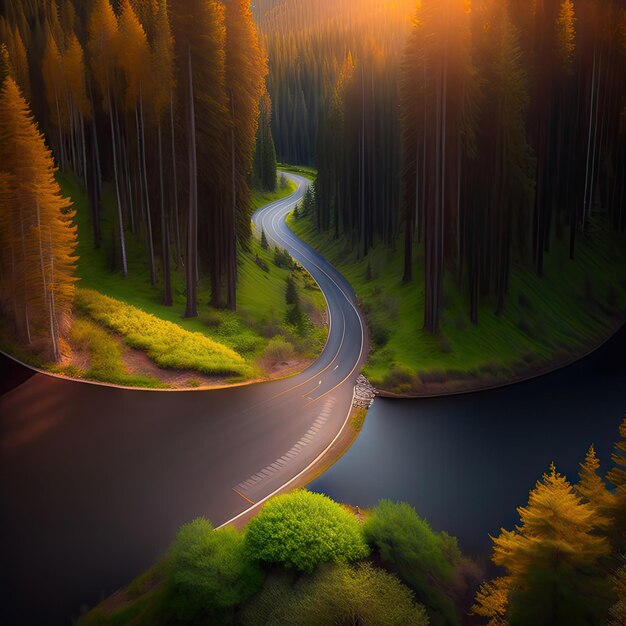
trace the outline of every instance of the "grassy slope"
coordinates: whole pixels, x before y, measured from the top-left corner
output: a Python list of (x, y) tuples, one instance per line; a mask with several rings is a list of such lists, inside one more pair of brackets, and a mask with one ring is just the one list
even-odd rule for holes
[(279, 171), (282, 171), (294, 173), (304, 177), (312, 181), (316, 180), (317, 172), (314, 168), (307, 166), (302, 166), (292, 165), (280, 163), (278, 166)]
[[(247, 364), (243, 369), (238, 362), (232, 370), (239, 374), (239, 379), (265, 375), (258, 361), (275, 335), (286, 336), (287, 341), (294, 343), (301, 356), (312, 356), (323, 342), (323, 331), (309, 328), (308, 337), (292, 337), (283, 324), (287, 308), (284, 297), (285, 281), (290, 271), (272, 264), (273, 252), (262, 250), (257, 240), (253, 241), (250, 251), (241, 254), (239, 266), (238, 309), (236, 313), (215, 310), (208, 305), (210, 295), (209, 282), (201, 277), (199, 289), (199, 318), (184, 319), (185, 297), (184, 277), (181, 271), (172, 271), (174, 306), (166, 307), (161, 304), (162, 285), (151, 286), (141, 235), (134, 236), (127, 232), (126, 238), (129, 275), (124, 278), (119, 271), (112, 271), (112, 254), (114, 237), (112, 215), (110, 209), (102, 214), (103, 245), (97, 250), (93, 248), (91, 220), (85, 196), (72, 178), (60, 176), (63, 192), (72, 198), (76, 209), (79, 240), (78, 252), (79, 297), (82, 290), (93, 290), (136, 308), (161, 320), (173, 323), (185, 331), (206, 336), (241, 355)], [(301, 273), (298, 283), (304, 310), (312, 312), (324, 305), (320, 292), (304, 286), (308, 282)], [(253, 192), (253, 207), (258, 207), (291, 194), (296, 186), (289, 181), (287, 186), (273, 193)], [(92, 343), (97, 340), (96, 350), (114, 352), (112, 345), (106, 346), (106, 337), (99, 333), (90, 333), (81, 339), (90, 353), (93, 349)], [(133, 385), (159, 386), (158, 381), (129, 376), (126, 383)], [(121, 360), (116, 364), (110, 363), (111, 382), (119, 382)], [(255, 261), (257, 256), (271, 268), (266, 273)], [(101, 369), (96, 378), (103, 381), (108, 377)], [(70, 367), (65, 374), (82, 375)], [(110, 195), (104, 199), (105, 206), (112, 206)], [(98, 316), (89, 314), (91, 322)], [(201, 372), (203, 367), (193, 367)]]
[[(309, 219), (295, 220), (292, 214), (287, 223), (303, 239), (332, 261), (352, 284), (368, 316), (374, 347), (365, 368), (366, 374), (378, 388), (399, 392), (445, 391), (506, 381), (537, 371), (584, 353), (605, 338), (626, 309), (626, 237), (613, 233), (607, 246), (598, 235), (579, 246), (575, 261), (569, 261), (562, 243), (555, 241), (553, 253), (546, 255), (545, 275), (542, 279), (519, 265), (513, 270), (505, 314), (496, 316), (494, 303), (486, 303), (481, 308), (478, 327), (469, 321), (465, 296), (452, 278), (447, 278), (444, 288), (446, 306), (440, 336), (434, 337), (422, 332), (424, 295), (423, 278), (419, 271), (412, 284), (402, 284), (402, 250), (391, 251), (380, 245), (360, 260), (341, 242), (317, 233)], [(372, 272), (372, 281), (366, 281), (368, 262)]]

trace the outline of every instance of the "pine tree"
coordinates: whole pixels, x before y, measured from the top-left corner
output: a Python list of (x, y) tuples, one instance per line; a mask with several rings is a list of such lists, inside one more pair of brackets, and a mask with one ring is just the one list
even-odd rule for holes
[[(91, 117), (91, 108), (87, 94), (86, 79), (86, 74), (83, 49), (74, 31), (70, 31), (67, 41), (67, 45), (62, 58), (67, 88), (69, 115), (69, 121), (74, 149), (74, 161), (73, 166), (76, 172), (87, 182), (87, 144), (85, 132), (85, 122)], [(96, 230), (95, 237), (97, 242), (99, 236)]]
[[(493, 562), (506, 570), (506, 577), (496, 585), (482, 587), (474, 611), (486, 615), (492, 612), (494, 618), (501, 616), (506, 606), (506, 621), (511, 626), (532, 624), (538, 626), (572, 626), (598, 622), (607, 610), (607, 591), (603, 586), (598, 560), (610, 552), (606, 539), (597, 535), (598, 521), (593, 506), (583, 502), (566, 479), (552, 465), (549, 471), (530, 493), (528, 506), (518, 508), (520, 523), (514, 531), (501, 530), (501, 534), (494, 539)], [(502, 597), (503, 588), (508, 591), (506, 601)]]
[(477, 615), (483, 617), (488, 618), (487, 626), (508, 626), (506, 616), (508, 605), (508, 598), (510, 591), (510, 579), (506, 577), (495, 578), (492, 582), (483, 582), (476, 594), (475, 603), (471, 608), (471, 614)]
[(148, 257), (151, 284), (156, 285), (156, 272), (150, 199), (146, 153), (146, 119), (144, 115), (144, 92), (150, 93), (150, 66), (151, 56), (145, 32), (134, 12), (129, 0), (122, 0), (116, 42), (116, 51), (117, 65), (121, 69), (125, 87), (124, 103), (127, 115), (134, 117), (137, 146), (137, 180), (141, 191), (142, 211), (145, 227), (146, 248)]
[(0, 197), (2, 250), (3, 306), (15, 320), (16, 329), (25, 343), (46, 342), (45, 354), (58, 362), (67, 350), (64, 340), (69, 330), (74, 291), (76, 258), (76, 228), (72, 224), (74, 214), (70, 201), (62, 197), (59, 186), (54, 177), (54, 165), (52, 157), (30, 113), (28, 106), (14, 80), (7, 78), (0, 94), (0, 161), (3, 172), (0, 181)]
[(56, 151), (59, 159), (61, 170), (65, 169), (65, 145), (64, 136), (68, 131), (67, 90), (65, 82), (65, 72), (63, 66), (63, 60), (53, 36), (49, 30), (47, 38), (46, 47), (42, 64), (42, 71), (44, 79), (46, 98), (52, 124), (56, 129)]
[(616, 466), (610, 470), (607, 476), (608, 480), (614, 484), (618, 489), (622, 489), (626, 488), (626, 460), (626, 416), (620, 425), (619, 432), (621, 439), (620, 441), (616, 442), (614, 452), (612, 455), (612, 459)]
[(29, 66), (27, 52), (20, 31), (16, 26), (12, 28), (0, 15), (0, 37), (8, 50), (9, 68), (9, 74), (19, 86), (27, 97), (30, 93), (30, 89)]
[(584, 462), (580, 463), (579, 482), (574, 488), (583, 501), (590, 504), (595, 509), (595, 517), (598, 527), (605, 528), (610, 525), (610, 516), (614, 503), (615, 497), (607, 488), (605, 483), (598, 473), (600, 467), (600, 463), (595, 452), (594, 446), (592, 444), (588, 451)]
[(626, 549), (626, 418), (624, 418), (620, 426), (619, 431), (621, 439), (617, 441), (611, 458), (615, 465), (608, 473), (607, 478), (616, 488), (613, 512), (613, 528), (611, 533), (614, 545), (618, 550), (622, 550)]
[(287, 305), (294, 305), (299, 300), (295, 282), (294, 278), (290, 275), (286, 280), (286, 286), (285, 299)]
[[(226, 227), (227, 221), (232, 219), (232, 207), (225, 199), (224, 181), (231, 181), (232, 159), (224, 160), (224, 146), (231, 144), (228, 132), (230, 106), (225, 87), (225, 41), (224, 6), (212, 0), (192, 0), (184, 3), (177, 3), (171, 7), (171, 16), (178, 66), (179, 101), (181, 105), (184, 123), (184, 138), (187, 146), (188, 198), (187, 227), (186, 282), (187, 296), (186, 317), (197, 317), (198, 245), (199, 230), (203, 231), (211, 275), (213, 305), (224, 305), (222, 298), (223, 260), (228, 254), (227, 247), (232, 245), (232, 229)], [(225, 236), (230, 238), (229, 245), (224, 243)]]
[[(231, 209), (223, 225), (226, 242), (223, 279), (226, 285), (226, 306), (232, 310), (236, 308), (237, 263), (237, 241), (244, 247), (248, 246), (251, 233), (250, 226), (251, 205), (248, 181), (252, 168), (252, 160), (258, 125), (260, 99), (265, 88), (266, 60), (260, 45), (248, 0), (226, 0), (225, 5), (226, 47), (225, 84), (226, 93), (229, 103), (230, 121), (231, 179), (230, 192)], [(219, 303), (224, 302), (218, 296)]]
[(262, 249), (267, 250), (269, 247), (269, 242), (268, 244), (267, 238), (263, 229), (262, 228), (261, 236), (261, 240), (260, 244), (262, 248)]
[(276, 191), (277, 175), (277, 168), (275, 147), (272, 135), (271, 126), (271, 101), (266, 89), (260, 101), (260, 113), (254, 157), (253, 166), (253, 180), (254, 184), (265, 190), (272, 192)]
[(0, 87), (2, 87), (3, 82), (10, 72), (10, 63), (8, 49), (4, 43), (0, 43)]
[(606, 626), (623, 626), (626, 622), (626, 565), (621, 565), (613, 577), (614, 598), (615, 597), (617, 601), (609, 610), (609, 619)]
[(91, 72), (101, 93), (103, 110), (108, 113), (110, 130), (111, 152), (113, 164), (113, 173), (116, 195), (118, 231), (122, 263), (122, 274), (127, 277), (128, 271), (126, 254), (125, 231), (123, 214), (121, 180), (122, 176), (118, 152), (121, 148), (121, 137), (118, 117), (116, 113), (116, 95), (118, 87), (118, 79), (116, 71), (116, 52), (119, 48), (117, 43), (118, 31), (117, 18), (108, 0), (95, 0), (91, 10), (88, 28), (88, 46)]
[(171, 160), (173, 169), (171, 177), (167, 177), (171, 182), (168, 190), (173, 206), (169, 215), (166, 209), (164, 154), (162, 129), (166, 113), (170, 122), (172, 138), (175, 131), (173, 121), (173, 94), (175, 85), (173, 49), (174, 43), (169, 22), (167, 0), (160, 0), (154, 27), (154, 37), (152, 50), (150, 103), (157, 124), (159, 165), (160, 209), (162, 261), (164, 278), (163, 303), (167, 306), (171, 306), (173, 302), (171, 281), (170, 256), (170, 214), (173, 214), (175, 224), (177, 257), (179, 253), (178, 198), (175, 150), (174, 141), (171, 142)]

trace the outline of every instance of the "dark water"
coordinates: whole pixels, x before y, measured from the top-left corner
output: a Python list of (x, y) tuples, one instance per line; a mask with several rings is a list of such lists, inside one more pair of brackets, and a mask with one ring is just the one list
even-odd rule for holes
[(554, 460), (558, 470), (572, 479), (577, 479), (578, 463), (583, 459), (589, 445), (593, 442), (605, 470), (610, 466), (610, 453), (626, 408), (626, 326), (611, 341), (592, 355), (566, 368), (531, 381), (496, 390), (445, 398), (401, 400), (377, 399), (369, 412), (360, 436), (343, 458), (311, 485), (312, 489), (325, 493), (335, 499), (364, 507), (373, 505), (381, 498), (408, 501), (437, 530), (445, 530), (458, 537), (462, 549), (469, 554), (486, 554), (491, 544), (488, 535), (497, 533), (502, 526), (509, 529), (518, 521), (515, 508), (526, 504), (529, 491)]

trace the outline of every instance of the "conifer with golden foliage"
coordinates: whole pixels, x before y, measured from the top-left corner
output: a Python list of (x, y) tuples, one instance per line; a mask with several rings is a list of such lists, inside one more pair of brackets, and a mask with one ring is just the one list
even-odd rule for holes
[(52, 156), (32, 116), (28, 105), (13, 78), (8, 77), (4, 82), (0, 97), (0, 303), (5, 314), (13, 320), (19, 339), (46, 357), (58, 361), (67, 349), (64, 340), (71, 322), (71, 309), (74, 293), (76, 258), (76, 227), (71, 223), (74, 216), (69, 200), (61, 196), (59, 186), (54, 177), (54, 164)]
[(611, 513), (615, 503), (615, 497), (608, 489), (604, 481), (598, 473), (600, 467), (600, 463), (593, 445), (591, 445), (584, 460), (580, 465), (581, 469), (579, 473), (579, 481), (575, 488), (576, 491), (583, 501), (588, 503), (595, 509), (595, 517), (598, 527), (607, 528), (611, 523)]
[(613, 510), (613, 524), (612, 539), (615, 545), (616, 549), (626, 551), (626, 418), (624, 418), (620, 426), (619, 431), (621, 439), (616, 442), (612, 456), (612, 460), (615, 465), (607, 475), (608, 480), (616, 487), (615, 496), (615, 502)]
[(493, 562), (506, 570), (506, 576), (482, 585), (476, 597), (476, 603), (472, 609), (474, 614), (490, 618), (489, 626), (533, 624), (537, 626), (561, 624), (570, 626), (595, 623), (607, 612), (610, 596), (600, 577), (599, 560), (610, 553), (610, 546), (606, 539), (596, 534), (599, 528), (598, 520), (594, 506), (584, 502), (564, 476), (557, 472), (552, 464), (550, 470), (530, 493), (527, 507), (518, 507), (520, 522), (512, 532), (502, 529), (500, 535), (494, 539)]

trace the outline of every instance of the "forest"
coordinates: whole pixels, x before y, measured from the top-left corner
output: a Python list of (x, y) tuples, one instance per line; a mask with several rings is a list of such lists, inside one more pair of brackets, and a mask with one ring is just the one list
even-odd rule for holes
[[(141, 310), (123, 311), (124, 302), (210, 337), (203, 356), (175, 358), (148, 351), (158, 365), (178, 369), (189, 367), (203, 375), (251, 376), (258, 367), (243, 367), (242, 352), (246, 361), (264, 358), (263, 344), (281, 360), (293, 354), (292, 343), (300, 343), (299, 353), (311, 351), (299, 317), (294, 331), (279, 329), (284, 302), (285, 276), (300, 287), (305, 279), (287, 275), (295, 268), (289, 261), (269, 275), (273, 252), (253, 241), (250, 215), (263, 202), (292, 192), (285, 178), (277, 189), (275, 149), (270, 128), (272, 105), (266, 89), (267, 59), (247, 1), (171, 3), (161, 0), (97, 0), (81, 3), (25, 0), (9, 3), (0, 19), (3, 125), (0, 211), (2, 252), (0, 299), (11, 334), (26, 357), (59, 364), (59, 371), (76, 374), (71, 349), (87, 345), (92, 360), (105, 365), (91, 368), (90, 377), (153, 387), (155, 379), (125, 374), (114, 333), (121, 333), (129, 347), (145, 349), (151, 341), (114, 321), (122, 315), (140, 316)], [(266, 305), (249, 312), (249, 286), (264, 273), (271, 284)], [(123, 301), (107, 316), (103, 306), (87, 289), (99, 291)], [(151, 318), (152, 332), (181, 334), (190, 346), (194, 338)], [(321, 296), (302, 295), (303, 305), (311, 310), (321, 307)], [(226, 314), (236, 311), (238, 294), (245, 305), (240, 316)], [(183, 321), (177, 314), (181, 299), (184, 303)], [(73, 327), (73, 312), (83, 316)]]
[[(514, 344), (522, 332), (534, 352), (566, 353), (565, 343), (594, 344), (598, 339), (571, 336), (558, 347), (536, 346), (535, 338), (546, 334), (549, 312), (540, 312), (543, 289), (572, 300), (569, 312), (595, 309), (594, 317), (622, 318), (624, 306), (623, 280), (603, 281), (603, 273), (624, 267), (626, 132), (623, 86), (626, 41), (624, 12), (616, 2), (558, 0), (497, 2), (433, 1), (388, 3), (365, 0), (355, 3), (266, 2), (261, 25), (270, 53), (269, 88), (274, 104), (273, 127), (279, 160), (299, 160), (317, 165), (314, 207), (303, 224), (290, 224), (303, 238), (330, 256), (350, 279), (372, 314), (368, 319), (374, 342), (373, 363), (386, 347), (384, 321), (395, 309), (422, 329), (420, 342), (433, 344), (425, 356), (434, 369), (464, 369), (461, 359), (446, 358), (449, 343), (463, 349), (482, 322), (486, 334), (509, 333)], [(394, 358), (381, 358), (368, 371), (383, 389), (414, 385), (416, 355), (396, 356), (397, 381), (385, 380), (381, 370), (394, 366)], [(399, 341), (392, 332), (392, 350), (403, 352), (408, 335)], [(520, 349), (511, 367), (521, 372), (525, 356)], [(598, 321), (586, 319), (586, 329), (599, 328)]]
[[(375, 396), (454, 395), (519, 382), (574, 362), (609, 340), (623, 341), (626, 310), (626, 11), (617, 0), (30, 0), (11, 0), (0, 15), (0, 351), (40, 369), (0, 396), (3, 417), (1, 502), (15, 504), (3, 538), (20, 598), (7, 607), (28, 620), (21, 598), (58, 605), (78, 626), (182, 624), (353, 624), (533, 626), (624, 625), (626, 620), (626, 418), (611, 454), (596, 440), (572, 472), (561, 473), (560, 450), (541, 467), (530, 453), (518, 469), (533, 472), (511, 526), (490, 529), (491, 555), (463, 553), (458, 538), (432, 525), (406, 501), (372, 500), (361, 509), (317, 492), (314, 485), (360, 436), (378, 470), (386, 451), (408, 479), (418, 446), (407, 437), (407, 453), (383, 439), (395, 427), (391, 418), (366, 441), (365, 415)], [(423, 441), (446, 463), (457, 454), (466, 472), (479, 455), (482, 470), (512, 481), (513, 469), (497, 467), (491, 456), (467, 445), (463, 429), (497, 433), (497, 448), (529, 426), (511, 410), (515, 396), (489, 395), (494, 414), (472, 422), (472, 398), (437, 407), (431, 398), (409, 401)], [(570, 416), (557, 402), (589, 382), (580, 372), (554, 382), (534, 406), (556, 411), (551, 426), (566, 448)], [(427, 496), (461, 507), (429, 466)], [(621, 391), (615, 389), (584, 419), (604, 425)], [(44, 518), (56, 543), (21, 527)], [(429, 416), (452, 432), (438, 450)], [(600, 354), (610, 384), (622, 364)], [(488, 490), (477, 483), (471, 506), (480, 507)], [(155, 558), (160, 560), (124, 588), (119, 585)], [(104, 385), (186, 393), (143, 393)], [(69, 589), (79, 576), (87, 582), (80, 590)], [(353, 481), (374, 490), (364, 474)]]

